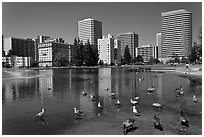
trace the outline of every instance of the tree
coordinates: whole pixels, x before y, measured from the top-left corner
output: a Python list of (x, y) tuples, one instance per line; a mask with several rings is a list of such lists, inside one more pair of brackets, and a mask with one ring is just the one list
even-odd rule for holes
[(82, 42), (78, 39), (78, 42), (75, 37), (73, 48), (72, 51), (72, 64), (79, 66), (82, 66), (83, 64), (83, 46)]
[(11, 57), (12, 55), (16, 55), (12, 49), (11, 48), (8, 52), (7, 57)]
[(149, 64), (154, 64), (155, 63), (155, 59), (151, 56), (149, 62)]
[(56, 53), (55, 57), (54, 58), (54, 63), (53, 61), (54, 65), (55, 66), (59, 66), (57, 67), (63, 66), (67, 66), (69, 63), (69, 58), (67, 53), (66, 52), (65, 50), (64, 52), (60, 52)]
[(137, 58), (137, 62), (143, 62), (144, 60), (142, 56), (140, 55), (139, 55), (135, 58)]
[(194, 42), (194, 44), (191, 50), (191, 52), (189, 58), (190, 62), (195, 63), (196, 63), (199, 58), (198, 53), (198, 46), (196, 42)]
[(131, 58), (128, 45), (126, 45), (124, 53), (124, 59), (126, 63), (130, 63)]
[(89, 41), (88, 39), (86, 45), (85, 43), (84, 52), (84, 58), (83, 56), (84, 63), (86, 66), (90, 66), (93, 65), (94, 61), (93, 55), (93, 51), (89, 42)]

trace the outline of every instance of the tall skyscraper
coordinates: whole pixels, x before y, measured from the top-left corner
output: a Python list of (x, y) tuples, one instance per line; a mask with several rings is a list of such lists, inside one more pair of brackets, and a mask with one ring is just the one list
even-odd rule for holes
[(79, 39), (83, 41), (83, 44), (87, 43), (87, 40), (89, 40), (90, 44), (93, 44), (97, 45), (97, 39), (101, 39), (102, 37), (102, 22), (95, 20), (91, 18), (89, 18), (82, 20), (78, 21), (78, 35)]
[(190, 51), (192, 44), (192, 13), (184, 9), (181, 9), (177, 10), (166, 12), (161, 13), (162, 19), (162, 41), (161, 39), (162, 45), (162, 58), (168, 58), (176, 56), (181, 57), (188, 57), (190, 53)]
[(136, 48), (137, 46), (138, 48), (138, 34), (136, 34), (133, 32), (128, 32), (130, 33), (125, 33), (119, 34), (117, 35), (118, 39), (119, 41), (120, 39), (121, 45), (121, 57), (124, 58), (124, 53), (126, 45), (129, 47), (130, 54), (132, 58), (135, 58), (136, 54), (135, 52)]
[(162, 53), (161, 50), (162, 52), (161, 42), (161, 33), (157, 33), (156, 41), (156, 45), (158, 48), (158, 59), (161, 59), (162, 55), (161, 57)]

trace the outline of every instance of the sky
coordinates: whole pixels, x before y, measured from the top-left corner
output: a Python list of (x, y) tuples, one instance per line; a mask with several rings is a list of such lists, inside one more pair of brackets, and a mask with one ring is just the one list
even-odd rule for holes
[(198, 42), (198, 32), (202, 25), (202, 2), (110, 2), (75, 2), (77, 3), (69, 2), (25, 2), (27, 3), (19, 2), (2, 2), (2, 34), (5, 38), (9, 37), (24, 38), (35, 38), (40, 35), (47, 35), (51, 37), (56, 38), (60, 37), (70, 44), (73, 43), (74, 39), (78, 37), (77, 26), (77, 21), (90, 17), (102, 22), (102, 35), (106, 36), (109, 34), (113, 35), (116, 39), (117, 34), (128, 32), (135, 32), (139, 37), (139, 46), (144, 45), (156, 45), (156, 33), (161, 32), (161, 13), (163, 12), (180, 9), (185, 9), (192, 12), (193, 34), (193, 43), (194, 41)]

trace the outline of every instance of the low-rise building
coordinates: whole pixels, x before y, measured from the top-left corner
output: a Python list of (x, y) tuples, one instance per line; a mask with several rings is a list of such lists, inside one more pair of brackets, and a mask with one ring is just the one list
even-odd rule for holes
[(32, 63), (33, 59), (32, 61), (32, 57), (22, 57), (16, 56), (13, 56), (9, 57), (2, 57), (2, 63), (3, 61), (4, 65), (7, 65), (8, 67), (8, 65), (12, 67), (30, 67)]
[(142, 45), (144, 46), (137, 47), (136, 50), (136, 56), (141, 55), (146, 63), (149, 62), (150, 58), (153, 57), (155, 59), (159, 58), (158, 57), (158, 47), (157, 46), (147, 45)]

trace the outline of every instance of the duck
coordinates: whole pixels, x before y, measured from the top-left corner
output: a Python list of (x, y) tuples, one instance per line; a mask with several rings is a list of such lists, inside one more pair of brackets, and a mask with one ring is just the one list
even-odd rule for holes
[(87, 94), (84, 90), (82, 93), (85, 97)]
[(198, 103), (198, 100), (194, 94), (193, 98), (193, 102)]
[(43, 117), (45, 113), (45, 109), (43, 108), (42, 107), (41, 112), (40, 112), (35, 116), (38, 117)]
[(119, 106), (120, 105), (121, 105), (120, 101), (118, 99), (116, 103), (114, 104)]
[(148, 88), (147, 91), (152, 92), (154, 91), (154, 87), (150, 88)]
[(98, 108), (103, 109), (103, 108), (100, 102), (98, 102)]
[(74, 114), (78, 116), (85, 116), (85, 115), (82, 111), (78, 110), (76, 109), (78, 108), (74, 108)]
[(111, 96), (115, 96), (116, 94), (117, 93), (111, 92)]
[(108, 91), (108, 88), (104, 89)]
[(130, 99), (131, 104), (135, 105), (139, 103), (137, 100), (134, 100)]
[(133, 108), (132, 112), (133, 112), (135, 116), (140, 116), (140, 114), (136, 108), (136, 106), (133, 106)]
[(152, 106), (154, 106), (160, 108), (163, 106), (159, 103), (153, 103)]
[(153, 119), (154, 123), (154, 128), (159, 130), (162, 131), (163, 131), (163, 128), (161, 123), (160, 122), (160, 118), (158, 116), (154, 115)]
[(184, 112), (185, 111), (181, 110), (180, 115), (181, 116), (180, 119), (181, 125), (183, 126), (184, 130), (188, 130), (186, 128), (190, 127), (189, 126), (189, 120), (184, 116)]

